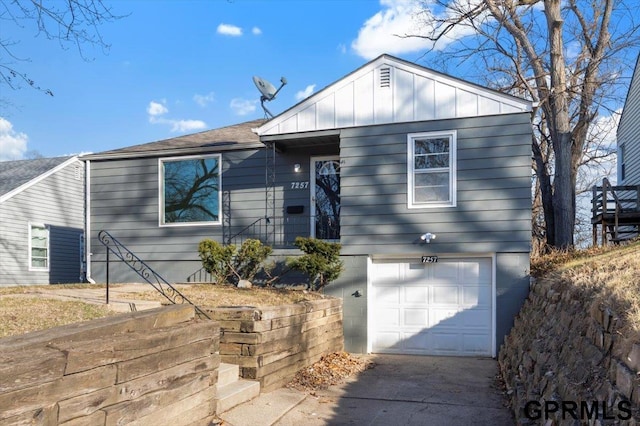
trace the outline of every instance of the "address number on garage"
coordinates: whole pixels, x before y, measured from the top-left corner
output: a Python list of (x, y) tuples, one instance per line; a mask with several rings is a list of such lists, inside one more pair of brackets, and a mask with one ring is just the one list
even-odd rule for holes
[(422, 256), (421, 258), (421, 262), (424, 263), (434, 263), (438, 262), (438, 256)]

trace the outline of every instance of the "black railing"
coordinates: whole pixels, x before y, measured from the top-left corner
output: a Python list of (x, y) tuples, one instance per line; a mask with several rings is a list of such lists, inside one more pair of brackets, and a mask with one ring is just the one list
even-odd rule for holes
[(288, 216), (265, 217), (259, 218), (251, 222), (247, 225), (235, 225), (228, 234), (231, 235), (224, 243), (228, 244), (241, 245), (246, 239), (256, 239), (275, 248), (293, 248), (296, 237), (301, 236), (306, 237), (311, 235), (312, 231), (312, 222), (315, 237), (329, 240), (340, 240), (340, 226), (338, 220), (330, 216), (316, 217), (312, 217), (308, 215), (286, 215)]
[(123, 244), (105, 230), (101, 230), (98, 235), (98, 239), (106, 248), (106, 295), (107, 303), (109, 303), (109, 273), (110, 253), (113, 253), (117, 258), (128, 266), (169, 301), (174, 304), (183, 303), (187, 303), (193, 305), (196, 312), (199, 316), (211, 319), (208, 315), (193, 303), (158, 273), (137, 256)]

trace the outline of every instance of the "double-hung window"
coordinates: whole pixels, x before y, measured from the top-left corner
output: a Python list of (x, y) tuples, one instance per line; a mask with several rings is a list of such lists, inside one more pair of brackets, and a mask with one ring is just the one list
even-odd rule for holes
[(441, 132), (417, 133), (408, 135), (408, 208), (443, 207), (456, 205), (456, 131), (451, 131)]
[(29, 224), (29, 270), (38, 271), (48, 271), (50, 262), (49, 251), (49, 228), (42, 224)]
[(164, 158), (159, 160), (160, 214), (160, 226), (189, 225), (213, 225), (221, 223), (221, 214), (220, 210), (221, 202), (221, 156), (217, 154), (204, 156)]

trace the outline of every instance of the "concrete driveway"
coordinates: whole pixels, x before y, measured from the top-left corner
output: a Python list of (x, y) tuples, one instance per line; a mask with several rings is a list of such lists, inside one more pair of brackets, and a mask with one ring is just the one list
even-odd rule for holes
[[(248, 404), (229, 417), (221, 416), (227, 423), (235, 426), (264, 424), (285, 426), (348, 425), (494, 425), (498, 426), (515, 424), (509, 409), (504, 406), (502, 393), (496, 388), (497, 361), (486, 358), (411, 356), (404, 355), (372, 355), (371, 359), (376, 365), (348, 382), (311, 395), (301, 396), (298, 403), (277, 414), (279, 404), (276, 398), (262, 404), (258, 401)], [(290, 389), (284, 389), (279, 393), (283, 398), (295, 398)], [(273, 416), (258, 415), (260, 411), (269, 411)], [(273, 396), (277, 396), (279, 391), (274, 391)]]

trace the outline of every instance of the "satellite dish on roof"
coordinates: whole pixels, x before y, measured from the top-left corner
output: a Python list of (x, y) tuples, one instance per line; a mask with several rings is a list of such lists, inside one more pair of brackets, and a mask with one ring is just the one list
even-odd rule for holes
[(281, 86), (276, 90), (275, 86), (268, 81), (258, 76), (253, 76), (253, 80), (256, 86), (262, 95), (260, 99), (261, 101), (261, 105), (264, 111), (266, 116), (273, 117), (273, 114), (268, 110), (264, 104), (265, 101), (270, 101), (274, 99), (279, 91), (287, 84), (286, 78), (284, 77), (281, 78)]

